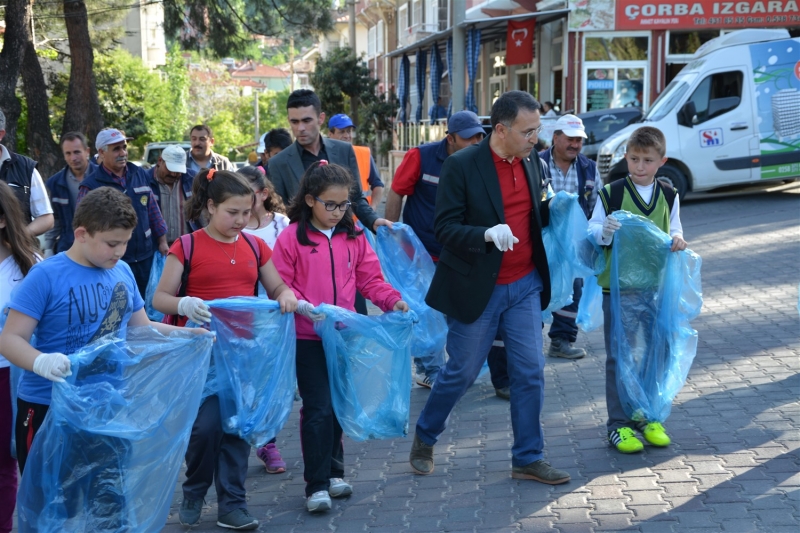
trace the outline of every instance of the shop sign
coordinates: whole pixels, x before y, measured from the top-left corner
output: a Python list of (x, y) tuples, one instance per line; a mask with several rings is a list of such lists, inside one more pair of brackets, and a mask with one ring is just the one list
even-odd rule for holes
[(569, 31), (603, 31), (614, 30), (614, 0), (569, 0), (568, 5), (570, 12), (568, 20)]
[(741, 0), (735, 1), (699, 0), (616, 0), (615, 30), (674, 29), (688, 30), (710, 28), (781, 27), (800, 25), (800, 0)]

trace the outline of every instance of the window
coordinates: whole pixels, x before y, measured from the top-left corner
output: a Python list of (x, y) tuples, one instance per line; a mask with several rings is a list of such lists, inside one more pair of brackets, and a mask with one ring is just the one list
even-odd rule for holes
[(377, 26), (371, 26), (368, 31), (368, 46), (367, 57), (374, 57), (376, 54), (377, 45), (376, 41), (377, 35)]
[(412, 17), (411, 26), (415, 28), (423, 23), (423, 0), (413, 0), (412, 5)]
[(688, 101), (694, 103), (695, 107), (697, 120), (696, 125), (726, 113), (738, 107), (741, 100), (743, 75), (740, 70), (710, 75), (704, 79), (698, 86)]
[(643, 36), (639, 37), (586, 37), (585, 42), (585, 61), (632, 61), (647, 60), (648, 46), (648, 37)]
[(385, 29), (383, 20), (379, 20), (377, 25), (376, 50), (377, 54), (384, 54), (384, 49)]
[(683, 55), (690, 56), (695, 53), (701, 45), (710, 40), (720, 36), (719, 30), (709, 30), (705, 31), (669, 31), (668, 55), (672, 56), (677, 55)]
[(443, 31), (447, 30), (450, 26), (449, 17), (450, 13), (449, 4), (449, 0), (438, 0), (438, 31)]
[(397, 20), (399, 37), (402, 38), (406, 35), (409, 25), (409, 19), (408, 4), (404, 4), (399, 7)]

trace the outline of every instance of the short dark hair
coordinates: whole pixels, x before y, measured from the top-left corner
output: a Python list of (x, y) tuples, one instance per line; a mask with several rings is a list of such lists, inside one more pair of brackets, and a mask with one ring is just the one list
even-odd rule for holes
[(217, 171), (213, 169), (203, 169), (194, 177), (191, 197), (185, 204), (184, 208), (186, 218), (192, 222), (200, 221), (208, 204), (210, 198), (215, 205), (220, 205), (232, 196), (245, 196), (254, 197), (253, 191), (245, 177), (233, 171)]
[(502, 94), (494, 103), (491, 110), (491, 124), (493, 131), (499, 123), (509, 126), (515, 121), (520, 109), (525, 109), (529, 111), (540, 111), (542, 108), (539, 102), (528, 93), (524, 91), (514, 90)]
[(213, 134), (211, 129), (208, 125), (204, 124), (200, 124), (193, 126), (190, 131), (190, 137), (192, 132), (197, 130), (198, 131), (204, 130), (209, 138), (213, 138)]
[(306, 89), (299, 89), (291, 93), (287, 101), (287, 110), (291, 108), (296, 108), (312, 106), (318, 116), (321, 114), (321, 103), (319, 98), (314, 91)]
[(137, 224), (137, 217), (129, 196), (111, 187), (101, 187), (91, 191), (79, 202), (72, 221), (73, 230), (81, 227), (85, 228), (90, 235), (97, 233), (118, 229), (133, 230)]
[(61, 148), (65, 142), (68, 141), (80, 140), (84, 148), (89, 148), (88, 143), (86, 138), (84, 134), (80, 132), (68, 132), (61, 136), (60, 143)]
[(269, 152), (273, 148), (279, 148), (282, 150), (290, 146), (292, 143), (291, 135), (285, 128), (276, 128), (268, 131), (265, 141), (265, 152)]
[(627, 151), (636, 150), (645, 151), (650, 148), (655, 149), (663, 159), (666, 153), (666, 140), (664, 134), (657, 128), (650, 126), (644, 126), (635, 130), (628, 139), (626, 147)]

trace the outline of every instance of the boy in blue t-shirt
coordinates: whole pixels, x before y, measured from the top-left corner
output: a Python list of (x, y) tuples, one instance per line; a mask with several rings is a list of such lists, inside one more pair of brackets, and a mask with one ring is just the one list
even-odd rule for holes
[[(71, 375), (69, 355), (103, 336), (113, 333), (124, 339), (128, 326), (152, 326), (164, 335), (181, 328), (149, 321), (144, 308), (144, 304), (129, 266), (121, 260), (137, 222), (136, 215), (128, 195), (108, 187), (103, 187), (90, 192), (77, 207), (73, 220), (75, 241), (70, 249), (34, 266), (12, 295), (8, 318), (0, 336), (0, 352), (13, 364), (26, 370), (19, 382), (15, 430), (19, 468), (23, 471), (34, 438), (44, 419), (50, 404), (52, 382), (63, 382), (65, 377)], [(29, 342), (35, 331), (35, 347)]]

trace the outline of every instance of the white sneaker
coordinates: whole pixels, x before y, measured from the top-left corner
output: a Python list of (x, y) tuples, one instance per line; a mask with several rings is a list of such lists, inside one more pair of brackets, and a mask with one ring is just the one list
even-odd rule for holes
[(343, 497), (351, 495), (353, 491), (352, 486), (341, 478), (331, 478), (328, 493), (332, 498), (336, 498)]
[(331, 509), (331, 500), (327, 491), (317, 491), (307, 498), (307, 508), (309, 512), (323, 512)]

